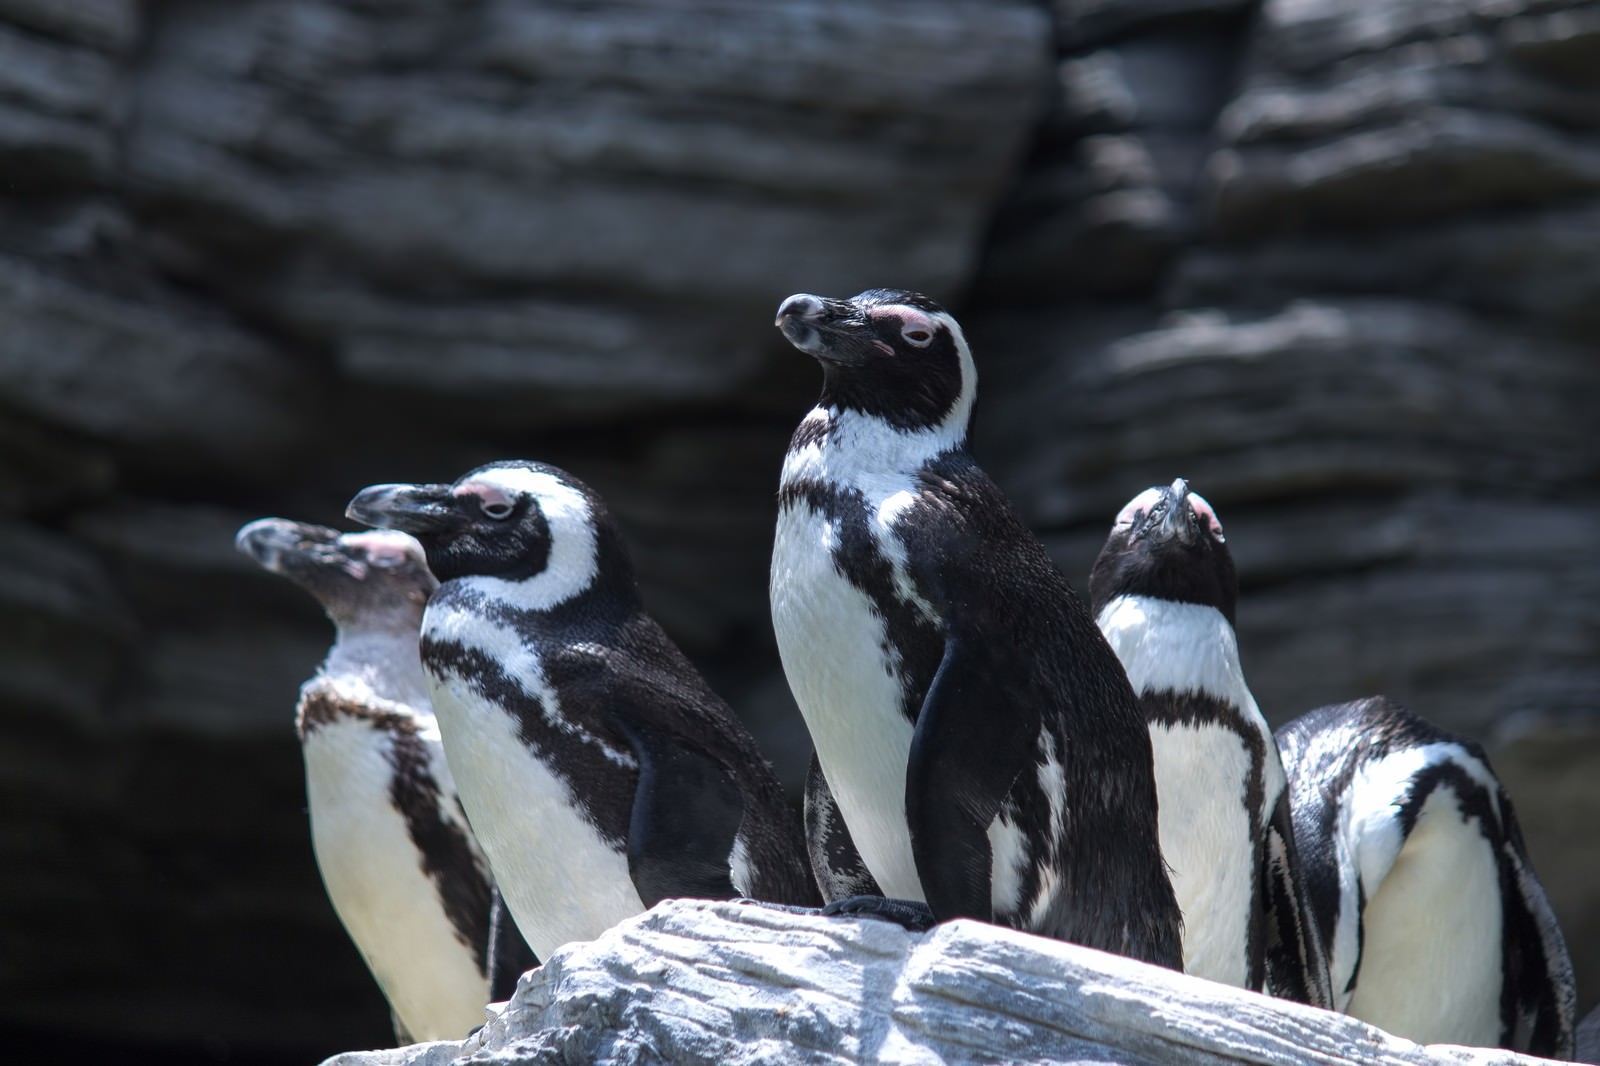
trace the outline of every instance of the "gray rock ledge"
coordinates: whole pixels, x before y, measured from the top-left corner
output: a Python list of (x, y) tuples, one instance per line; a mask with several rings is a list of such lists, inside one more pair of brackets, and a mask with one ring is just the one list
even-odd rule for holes
[(1341, 1015), (1283, 1002), (1084, 948), (975, 922), (959, 920), (918, 936), (884, 923), (795, 915), (750, 905), (675, 900), (619, 925), (592, 942), (569, 945), (522, 980), (513, 999), (468, 1040), (335, 1055), (324, 1066), (443, 1066), (447, 1064), (622, 1063), (912, 1063), (1299, 1064), (1513, 1064), (1545, 1061), (1496, 1050), (1413, 1044)]

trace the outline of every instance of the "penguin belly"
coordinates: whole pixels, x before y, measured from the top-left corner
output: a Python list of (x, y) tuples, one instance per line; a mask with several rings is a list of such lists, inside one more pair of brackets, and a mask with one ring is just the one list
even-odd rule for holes
[(905, 816), (906, 771), (914, 725), (901, 713), (902, 689), (882, 619), (870, 597), (843, 576), (833, 561), (838, 539), (832, 520), (804, 505), (783, 507), (778, 520), (770, 587), (773, 622), (785, 674), (810, 732), (819, 761), (861, 858), (887, 897), (924, 901)]
[[(332, 904), (401, 1023), (416, 1040), (458, 1040), (483, 1021), (489, 981), (476, 962), (473, 946), (465, 945), (443, 908), (436, 883), (424, 872), (417, 846), (390, 794), (395, 770), (386, 753), (392, 738), (365, 720), (345, 717), (322, 724), (305, 738), (304, 753), (313, 851)], [(435, 742), (429, 752), (430, 760), (443, 759)]]
[(1150, 731), (1157, 780), (1160, 845), (1183, 917), (1184, 972), (1239, 987), (1248, 987), (1251, 918), (1255, 888), (1254, 872), (1259, 860), (1253, 813), (1247, 809), (1246, 786), (1253, 772), (1253, 755), (1238, 732), (1213, 725), (1152, 725)]
[[(450, 767), (464, 807), (511, 914), (529, 946), (540, 959), (547, 959), (564, 943), (590, 940), (619, 921), (646, 910), (632, 880), (624, 841), (608, 841), (587, 816), (571, 785), (523, 741), (514, 715), (479, 694), (469, 681), (448, 676), (435, 679), (433, 700)], [(633, 763), (630, 754), (615, 752), (620, 767)]]
[(1431, 792), (1392, 866), (1362, 912), (1362, 951), (1359, 976), (1346, 1012), (1388, 1031), (1418, 1042), (1495, 1046), (1501, 1039), (1502, 908), (1498, 867), (1493, 849), (1447, 785)]

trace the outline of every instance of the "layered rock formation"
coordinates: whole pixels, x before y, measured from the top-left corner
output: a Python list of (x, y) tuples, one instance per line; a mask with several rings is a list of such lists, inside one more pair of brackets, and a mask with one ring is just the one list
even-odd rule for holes
[(708, 904), (680, 899), (620, 924), (593, 942), (569, 946), (523, 980), (509, 1004), (470, 1039), (332, 1057), (323, 1066), (447, 1066), (452, 1063), (509, 1066), (580, 1062), (605, 1066), (649, 1062), (742, 1066), (794, 1061), (839, 1066), (863, 1063), (948, 1064), (1112, 1064), (1116, 1066), (1364, 1063), (1386, 1066), (1530, 1066), (1551, 1061), (1483, 1049), (1417, 1045), (1340, 1015), (1297, 1005), (1069, 944), (963, 919), (917, 936), (883, 922), (800, 916), (734, 903)]
[(310, 862), (290, 707), (329, 635), (313, 607), (232, 556), (231, 531), (264, 513), (335, 523), (352, 491), (374, 480), (449, 478), (486, 459), (523, 454), (566, 465), (609, 496), (635, 547), (647, 598), (795, 779), (807, 745), (771, 649), (764, 592), (777, 466), (817, 377), (769, 328), (785, 294), (905, 284), (957, 305), (985, 374), (977, 449), (1080, 583), (1111, 515), (1141, 487), (1183, 474), (1220, 509), (1241, 568), (1244, 665), (1270, 717), (1381, 689), (1492, 746), (1572, 944), (1586, 1007), (1600, 994), (1597, 770), (1600, 766), (1600, 432), (1600, 74), (1600, 5), (1559, 0), (1083, 0), (862, 4), (840, 0), (542, 3), (525, 0), (268, 0), (220, 5), (103, 0), (0, 0), (0, 628), (0, 690), (12, 726), (0, 759), (4, 1024), (170, 1048), (173, 1059), (282, 1054), (291, 1061), (386, 1039), (383, 1006), (333, 920)]

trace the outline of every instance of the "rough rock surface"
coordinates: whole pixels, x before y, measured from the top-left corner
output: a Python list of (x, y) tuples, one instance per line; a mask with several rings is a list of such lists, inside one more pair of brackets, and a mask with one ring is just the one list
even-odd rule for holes
[(1491, 745), (1573, 948), (1584, 1008), (1600, 997), (1600, 698), (1600, 432), (1600, 3), (1571, 0), (691, 0), (666, 13), (644, 0), (252, 0), (223, 4), (112, 0), (0, 0), (0, 690), (8, 715), (0, 783), (0, 1026), (162, 1050), (167, 1060), (309, 1058), (385, 1039), (387, 1013), (327, 906), (311, 864), (290, 708), (330, 632), (310, 602), (231, 555), (232, 530), (265, 513), (336, 524), (352, 491), (372, 481), (449, 478), (486, 459), (522, 454), (566, 465), (608, 495), (635, 548), (647, 600), (751, 723), (783, 773), (797, 781), (808, 751), (770, 642), (765, 578), (780, 454), (818, 379), (769, 326), (782, 295), (917, 286), (958, 306), (984, 371), (977, 450), (1080, 583), (1114, 510), (1143, 486), (1186, 474), (1222, 511), (1245, 583), (1240, 622), (1246, 670), (1275, 722), (1324, 701), (1384, 690)]
[(443, 1066), (458, 1062), (518, 1066), (548, 1063), (827, 1064), (1101, 1063), (1134, 1066), (1179, 1062), (1200, 1066), (1251, 1063), (1285, 1066), (1353, 1062), (1384, 1066), (1487, 1066), (1550, 1061), (1497, 1051), (1439, 1045), (1423, 1047), (1343, 1016), (1277, 1000), (1084, 948), (963, 919), (918, 936), (886, 923), (794, 915), (735, 903), (710, 904), (680, 899), (620, 924), (593, 942), (570, 945), (523, 979), (510, 1003), (467, 1041), (334, 1056), (323, 1066)]

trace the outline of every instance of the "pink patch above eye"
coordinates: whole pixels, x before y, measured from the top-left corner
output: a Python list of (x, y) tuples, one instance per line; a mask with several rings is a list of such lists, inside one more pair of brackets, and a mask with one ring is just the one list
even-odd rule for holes
[(514, 502), (512, 498), (496, 486), (482, 483), (470, 483), (459, 488), (453, 493), (458, 497), (469, 498), (477, 501), (480, 507), (500, 506), (510, 508)]
[(904, 335), (918, 331), (926, 336), (914, 338), (919, 344), (931, 339), (937, 331), (939, 325), (931, 316), (916, 308), (904, 305), (893, 305), (875, 309), (868, 312), (869, 321), (890, 323)]
[(1132, 500), (1119, 512), (1114, 523), (1114, 527), (1123, 527), (1130, 526), (1146, 513), (1162, 498), (1163, 490), (1158, 487), (1144, 490)]
[(1223, 537), (1223, 529), (1219, 518), (1209, 503), (1201, 496), (1191, 492), (1188, 497), (1190, 505), (1198, 517), (1204, 522), (1211, 533), (1219, 538)]
[(345, 535), (343, 539), (347, 546), (358, 548), (365, 553), (370, 560), (381, 565), (397, 565), (414, 556), (413, 542), (408, 535), (387, 531), (372, 531), (364, 533)]

